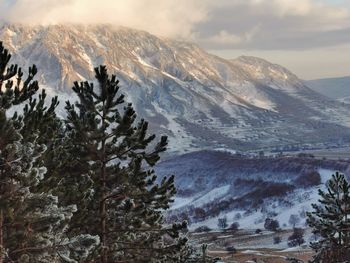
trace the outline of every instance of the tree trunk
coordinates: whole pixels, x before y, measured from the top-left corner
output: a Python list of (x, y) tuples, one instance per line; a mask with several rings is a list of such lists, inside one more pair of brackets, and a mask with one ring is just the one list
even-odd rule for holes
[[(106, 227), (107, 215), (106, 206), (107, 198), (106, 200), (107, 195), (106, 190), (106, 139), (104, 138), (102, 139), (101, 152), (101, 178), (100, 176), (101, 184), (101, 194), (100, 209), (101, 231), (101, 247), (102, 245), (101, 254), (101, 263), (107, 263), (107, 258), (108, 260), (107, 253), (107, 231)], [(104, 131), (106, 127), (105, 118), (105, 110), (103, 110), (102, 123), (102, 130)]]
[(4, 244), (3, 240), (4, 242), (3, 233), (3, 211), (1, 208), (0, 213), (0, 254), (1, 252), (0, 257), (0, 263), (3, 263), (4, 251)]
[(101, 192), (102, 190), (101, 197), (100, 210), (101, 230), (101, 244), (102, 248), (101, 253), (101, 263), (107, 263), (107, 252), (106, 248), (107, 244), (106, 235), (106, 192), (105, 190), (106, 186), (105, 169), (105, 165), (104, 163), (101, 172), (102, 187)]

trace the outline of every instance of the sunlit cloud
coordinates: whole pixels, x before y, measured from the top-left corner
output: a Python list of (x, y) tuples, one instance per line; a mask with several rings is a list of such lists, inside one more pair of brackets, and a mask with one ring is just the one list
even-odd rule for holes
[[(348, 31), (350, 26), (350, 10), (346, 5), (335, 5), (326, 0), (180, 0), (176, 1), (170, 0), (75, 0), (0, 0), (0, 16), (7, 21), (36, 24), (77, 23), (93, 24), (98, 23), (106, 23), (125, 26), (148, 31), (157, 35), (176, 38), (182, 38), (196, 42), (205, 47), (222, 49), (233, 48), (289, 49), (312, 48), (312, 46), (326, 46), (345, 43), (350, 40), (341, 36)], [(331, 36), (332, 40), (326, 40), (327, 36)]]
[(12, 5), (8, 5), (7, 1), (0, 0), (0, 16), (7, 21), (34, 24), (80, 23), (89, 24), (106, 23), (125, 26), (148, 31), (155, 34), (171, 37), (178, 37), (190, 38), (195, 31), (194, 26), (198, 23), (207, 19), (208, 10), (206, 4), (200, 0), (191, 0), (193, 1), (181, 0), (176, 1), (168, 0), (146, 0), (142, 1), (138, 0), (103, 0), (99, 1), (91, 0), (22, 0), (12, 1)]

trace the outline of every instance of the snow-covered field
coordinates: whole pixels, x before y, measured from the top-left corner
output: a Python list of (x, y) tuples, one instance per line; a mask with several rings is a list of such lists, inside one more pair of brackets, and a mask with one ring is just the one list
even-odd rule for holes
[[(288, 200), (288, 205), (283, 205), (280, 198), (272, 198), (264, 200), (262, 205), (246, 215), (246, 210), (236, 209), (229, 211), (222, 211), (219, 215), (206, 219), (202, 221), (190, 224), (189, 229), (193, 230), (201, 226), (206, 226), (214, 230), (218, 230), (218, 219), (226, 217), (228, 226), (237, 221), (241, 229), (264, 229), (265, 218), (270, 217), (278, 221), (281, 229), (290, 229), (292, 226), (289, 221), (290, 217), (294, 215), (298, 218), (298, 222), (294, 225), (297, 227), (305, 227), (306, 219), (305, 213), (311, 209), (311, 204), (317, 202), (319, 198), (318, 191), (320, 189), (325, 189), (325, 184), (331, 177), (334, 172), (333, 170), (319, 169), (318, 171), (321, 177), (321, 184), (310, 188), (297, 188), (282, 199)], [(175, 199), (175, 202), (171, 209), (179, 209), (187, 206), (198, 207), (202, 207), (206, 204), (211, 203), (225, 197), (230, 190), (231, 186), (229, 185), (226, 185), (214, 188), (206, 193), (186, 198), (180, 197)], [(264, 190), (269, 191), (269, 189)]]

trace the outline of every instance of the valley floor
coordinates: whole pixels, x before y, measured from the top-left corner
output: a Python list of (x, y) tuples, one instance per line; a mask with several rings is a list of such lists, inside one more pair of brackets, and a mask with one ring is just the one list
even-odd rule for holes
[(238, 251), (236, 254), (232, 255), (224, 251), (212, 251), (208, 253), (212, 256), (222, 258), (222, 262), (229, 263), (256, 263), (254, 262), (261, 263), (286, 263), (286, 257), (291, 257), (296, 258), (302, 260), (306, 262), (312, 258), (312, 251), (307, 250), (300, 252), (298, 251), (286, 252), (278, 250), (264, 249), (257, 250), (251, 250), (253, 251), (246, 250)]
[(346, 145), (346, 147), (333, 148), (329, 149), (321, 149), (309, 150), (305, 150), (301, 152), (285, 152), (284, 154), (288, 155), (293, 156), (297, 155), (301, 153), (306, 154), (310, 154), (319, 159), (324, 158), (334, 160), (345, 159), (349, 159), (350, 157), (350, 147)]
[[(287, 263), (286, 258), (294, 258), (302, 260), (306, 262), (312, 258), (313, 252), (306, 244), (299, 247), (288, 248), (287, 241), (293, 230), (282, 230), (278, 232), (264, 231), (256, 235), (254, 230), (240, 230), (235, 232), (230, 231), (220, 232), (198, 233), (191, 233), (191, 240), (197, 245), (208, 244), (208, 255), (215, 257), (220, 257), (223, 262), (250, 263), (248, 262), (267, 263)], [(273, 239), (277, 236), (281, 237), (281, 243), (277, 244), (274, 244)], [(233, 246), (238, 250), (233, 254), (226, 249)], [(308, 235), (310, 231), (306, 229), (306, 235)]]

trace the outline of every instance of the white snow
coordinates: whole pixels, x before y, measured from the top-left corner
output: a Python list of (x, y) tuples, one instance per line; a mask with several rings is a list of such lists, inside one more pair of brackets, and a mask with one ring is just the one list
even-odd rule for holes
[(191, 204), (191, 203), (195, 197), (188, 198), (176, 197), (174, 202), (171, 206), (171, 209), (177, 209), (187, 205)]
[(220, 152), (224, 152), (229, 153), (233, 155), (237, 154), (237, 151), (232, 149), (224, 148), (215, 148), (212, 150)]
[(178, 123), (176, 121), (177, 116), (169, 113), (162, 109), (158, 104), (153, 102), (152, 104), (156, 111), (165, 117), (168, 122), (168, 123), (167, 127), (170, 132), (171, 130), (173, 134), (174, 135), (169, 138), (169, 148), (173, 150), (171, 151), (178, 152), (183, 152), (185, 148), (186, 149), (191, 149), (191, 144), (194, 139), (192, 136), (187, 134), (184, 130), (182, 126)]
[(324, 184), (329, 180), (331, 179), (333, 174), (334, 174), (334, 171), (325, 169), (319, 169), (318, 171), (321, 177), (321, 181), (323, 185)]
[(215, 188), (199, 198), (192, 201), (191, 204), (192, 205), (196, 206), (200, 206), (204, 204), (209, 203), (215, 200), (216, 199), (226, 195), (230, 188), (230, 185), (226, 185), (221, 187)]
[(138, 62), (143, 65), (154, 70), (160, 71), (159, 70), (159, 69), (148, 63), (143, 59), (134, 51), (131, 53), (136, 57)]
[[(277, 201), (273, 199), (265, 201), (265, 210), (277, 213), (277, 216), (272, 218), (279, 221), (280, 227), (283, 229), (289, 229), (293, 227), (289, 223), (289, 219), (291, 215), (296, 215), (300, 218), (300, 222), (295, 226), (304, 227), (305, 225), (306, 218), (301, 216), (305, 212), (311, 210), (311, 203), (317, 203), (319, 198), (318, 191), (320, 189), (326, 189), (325, 184), (331, 177), (334, 171), (325, 169), (318, 169), (321, 176), (322, 184), (306, 190), (304, 189), (297, 189), (285, 198), (293, 204), (289, 207), (281, 206)], [(218, 229), (218, 219), (226, 216), (228, 225), (238, 222), (241, 229), (258, 229), (256, 228), (264, 229), (264, 223), (267, 216), (265, 211), (264, 213), (259, 209), (248, 215), (244, 216), (245, 210), (234, 210), (227, 212), (223, 212), (218, 216), (196, 223), (189, 225), (190, 230), (204, 225), (214, 229)], [(230, 185), (226, 185), (224, 186), (213, 189), (206, 194), (195, 198), (187, 198), (178, 202), (182, 205), (176, 207), (183, 207), (187, 205), (191, 205), (195, 207), (199, 207), (216, 199), (220, 198), (224, 198), (226, 194), (230, 189)], [(239, 213), (243, 216), (239, 219), (236, 219), (235, 215)]]

